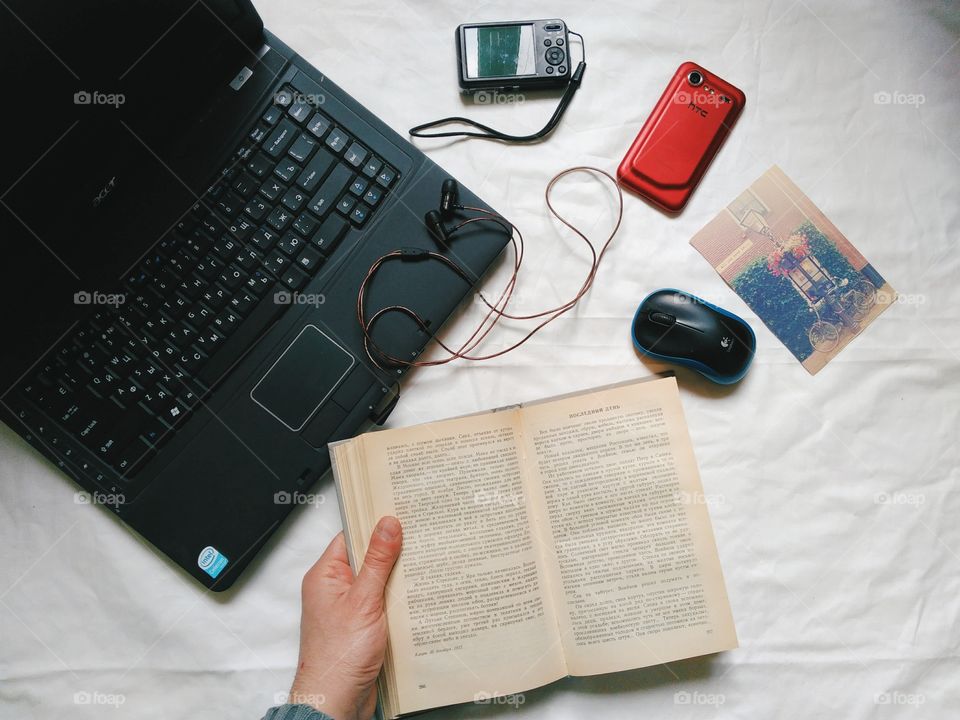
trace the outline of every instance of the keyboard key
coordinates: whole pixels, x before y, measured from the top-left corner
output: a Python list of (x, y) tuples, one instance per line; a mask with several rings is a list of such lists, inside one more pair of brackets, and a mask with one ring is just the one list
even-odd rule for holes
[(309, 117), (312, 112), (312, 107), (302, 98), (296, 97), (288, 109), (288, 113), (296, 122), (301, 123)]
[(237, 243), (233, 238), (226, 234), (224, 234), (213, 246), (212, 251), (222, 259), (233, 254), (237, 248)]
[(261, 228), (255, 232), (251, 240), (254, 245), (262, 251), (265, 252), (271, 249), (279, 237), (280, 235), (267, 228)]
[(376, 178), (376, 182), (385, 187), (389, 187), (395, 179), (396, 173), (390, 166), (384, 165), (380, 171)]
[(301, 270), (291, 265), (291, 266), (286, 269), (281, 278), (283, 283), (292, 290), (299, 290), (305, 284), (309, 277)]
[(221, 274), (218, 279), (229, 291), (235, 291), (243, 285), (247, 277), (247, 273), (235, 266), (231, 266)]
[(296, 187), (292, 187), (286, 192), (282, 199), (282, 204), (294, 213), (299, 211), (303, 206), (307, 199), (306, 193), (302, 190)]
[[(202, 303), (213, 310), (217, 310), (224, 306), (229, 300), (229, 295), (221, 288), (214, 286), (210, 287), (202, 293), (201, 298)], [(218, 277), (222, 276), (224, 271), (218, 272)]]
[(296, 259), (297, 265), (311, 274), (323, 262), (323, 258), (319, 251), (308, 245)]
[(131, 444), (115, 453), (114, 459), (110, 464), (120, 475), (121, 480), (128, 481), (139, 472), (153, 457), (157, 452), (138, 437)]
[(335, 157), (325, 150), (321, 148), (306, 166), (297, 179), (297, 184), (307, 192), (312, 193), (336, 161)]
[(279, 276), (285, 271), (290, 262), (290, 258), (280, 252), (272, 252), (264, 262), (264, 267), (273, 274)]
[(304, 239), (292, 232), (284, 235), (277, 247), (280, 250), (291, 257), (297, 255), (306, 243)]
[[(249, 202), (245, 208), (245, 213), (254, 220), (260, 222), (266, 215), (270, 208), (264, 201), (259, 198), (255, 198)], [(272, 181), (266, 181), (269, 183)]]
[(375, 185), (369, 187), (363, 197), (364, 202), (371, 206), (376, 206), (382, 197), (382, 190)]
[(240, 315), (245, 317), (256, 304), (258, 300), (256, 296), (246, 291), (241, 291), (232, 298), (229, 305)]
[(225, 338), (219, 331), (213, 328), (208, 325), (198, 337), (195, 346), (209, 354), (215, 353)]
[(285, 183), (289, 183), (301, 172), (301, 166), (291, 159), (288, 158), (281, 161), (274, 169), (273, 173)]
[(352, 210), (350, 214), (350, 220), (358, 226), (363, 224), (367, 219), (370, 212), (370, 208), (362, 203), (357, 203)]
[(287, 108), (294, 102), (294, 93), (290, 88), (284, 87), (274, 95), (273, 101), (275, 106), (282, 108)]
[(371, 179), (376, 177), (379, 173), (382, 166), (382, 162), (374, 156), (371, 156), (362, 169), (362, 173)]
[(286, 190), (285, 186), (281, 184), (274, 179), (270, 178), (265, 181), (260, 187), (259, 191), (264, 197), (272, 202), (276, 201), (279, 196)]
[(313, 213), (320, 217), (325, 215), (329, 207), (333, 205), (351, 180), (353, 174), (346, 166), (338, 164), (333, 170), (310, 201), (309, 208)]
[[(208, 281), (212, 280), (224, 267), (223, 263), (211, 255), (207, 255), (195, 268), (196, 272), (203, 278)], [(145, 309), (144, 312), (150, 312)]]
[(255, 192), (258, 186), (257, 180), (244, 170), (235, 178), (232, 184), (232, 189), (242, 198), (247, 199)]
[(326, 117), (319, 113), (315, 113), (310, 119), (307, 125), (307, 130), (319, 139), (329, 130), (331, 123)]
[(300, 135), (292, 145), (288, 151), (288, 155), (301, 164), (307, 161), (307, 160), (318, 146), (318, 142), (307, 135), (301, 133)]
[(248, 272), (259, 265), (261, 260), (259, 253), (252, 249), (243, 249), (234, 257), (234, 263), (235, 263), (244, 270)]
[(308, 238), (315, 230), (319, 222), (309, 213), (303, 213), (294, 221), (293, 228), (295, 230), (301, 235)]
[(251, 142), (255, 144), (259, 144), (269, 131), (269, 127), (263, 125), (259, 125), (251, 131), (248, 137)]
[(270, 288), (274, 281), (273, 276), (264, 270), (254, 270), (251, 274), (247, 281), (246, 285), (246, 289), (260, 297)]
[(246, 242), (252, 235), (256, 228), (252, 221), (242, 215), (227, 226), (227, 231), (234, 237), (241, 242)]
[(148, 416), (141, 427), (141, 438), (154, 449), (158, 449), (170, 436), (169, 427), (158, 418), (154, 417)]
[(272, 166), (272, 163), (270, 159), (262, 153), (257, 152), (249, 161), (246, 166), (250, 173), (257, 178), (263, 178), (270, 170)]
[(350, 192), (354, 194), (357, 197), (361, 197), (367, 188), (368, 183), (362, 177), (355, 177), (349, 188)]
[(217, 207), (227, 218), (231, 218), (239, 212), (243, 203), (242, 199), (231, 192), (225, 192), (217, 202)]
[(351, 139), (342, 129), (334, 127), (330, 132), (325, 142), (326, 145), (335, 153), (339, 155), (351, 141)]
[(262, 121), (268, 125), (271, 126), (275, 125), (282, 115), (284, 110), (280, 107), (274, 104), (269, 107), (262, 117)]
[(354, 142), (349, 148), (344, 155), (344, 159), (346, 162), (354, 167), (359, 167), (364, 164), (368, 154), (368, 150), (358, 143)]
[(356, 203), (356, 199), (348, 194), (342, 197), (337, 205), (337, 210), (346, 215), (350, 213)]
[(291, 211), (277, 207), (270, 215), (267, 219), (268, 224), (270, 225), (279, 232), (283, 232), (289, 225), (292, 221), (293, 217)]
[(347, 230), (349, 226), (346, 220), (338, 215), (332, 214), (323, 222), (318, 230), (311, 239), (312, 244), (316, 247), (327, 257), (331, 255), (339, 244)]
[(284, 117), (277, 125), (272, 132), (264, 142), (262, 148), (271, 158), (278, 159), (283, 155), (297, 133), (297, 127), (289, 120)]

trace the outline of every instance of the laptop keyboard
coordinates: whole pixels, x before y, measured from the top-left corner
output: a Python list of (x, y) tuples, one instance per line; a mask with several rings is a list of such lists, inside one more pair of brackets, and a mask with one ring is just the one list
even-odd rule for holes
[(20, 389), (55, 425), (21, 407), (17, 415), (66, 465), (106, 485), (131, 479), (197, 408), (203, 397), (289, 305), (290, 299), (335, 255), (348, 230), (366, 225), (398, 180), (396, 171), (291, 87), (282, 87), (202, 198), (122, 282), (123, 304), (102, 307), (64, 339)]

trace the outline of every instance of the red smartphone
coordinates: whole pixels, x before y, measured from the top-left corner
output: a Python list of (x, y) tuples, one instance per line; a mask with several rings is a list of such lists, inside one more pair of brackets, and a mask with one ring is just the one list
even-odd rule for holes
[(621, 184), (633, 190), (666, 211), (676, 213), (683, 208), (742, 111), (745, 103), (744, 92), (693, 62), (684, 62), (677, 70), (618, 168), (617, 176)]

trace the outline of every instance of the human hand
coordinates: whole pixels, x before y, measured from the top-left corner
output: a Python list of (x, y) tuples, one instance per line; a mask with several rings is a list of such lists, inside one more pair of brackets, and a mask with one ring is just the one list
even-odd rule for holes
[(384, 588), (401, 550), (402, 532), (399, 520), (388, 515), (380, 520), (372, 535), (363, 564), (356, 578), (349, 565), (343, 533), (338, 534), (303, 579), (300, 648), (298, 667), (288, 702), (308, 704), (339, 720), (367, 720), (374, 715), (376, 704), (376, 680), (384, 660), (387, 640), (384, 606)]

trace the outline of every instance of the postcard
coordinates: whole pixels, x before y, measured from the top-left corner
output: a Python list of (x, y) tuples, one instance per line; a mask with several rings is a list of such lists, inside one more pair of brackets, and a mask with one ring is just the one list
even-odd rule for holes
[(894, 290), (811, 200), (777, 166), (773, 166), (692, 238), (691, 243), (812, 375), (819, 371), (896, 299)]

